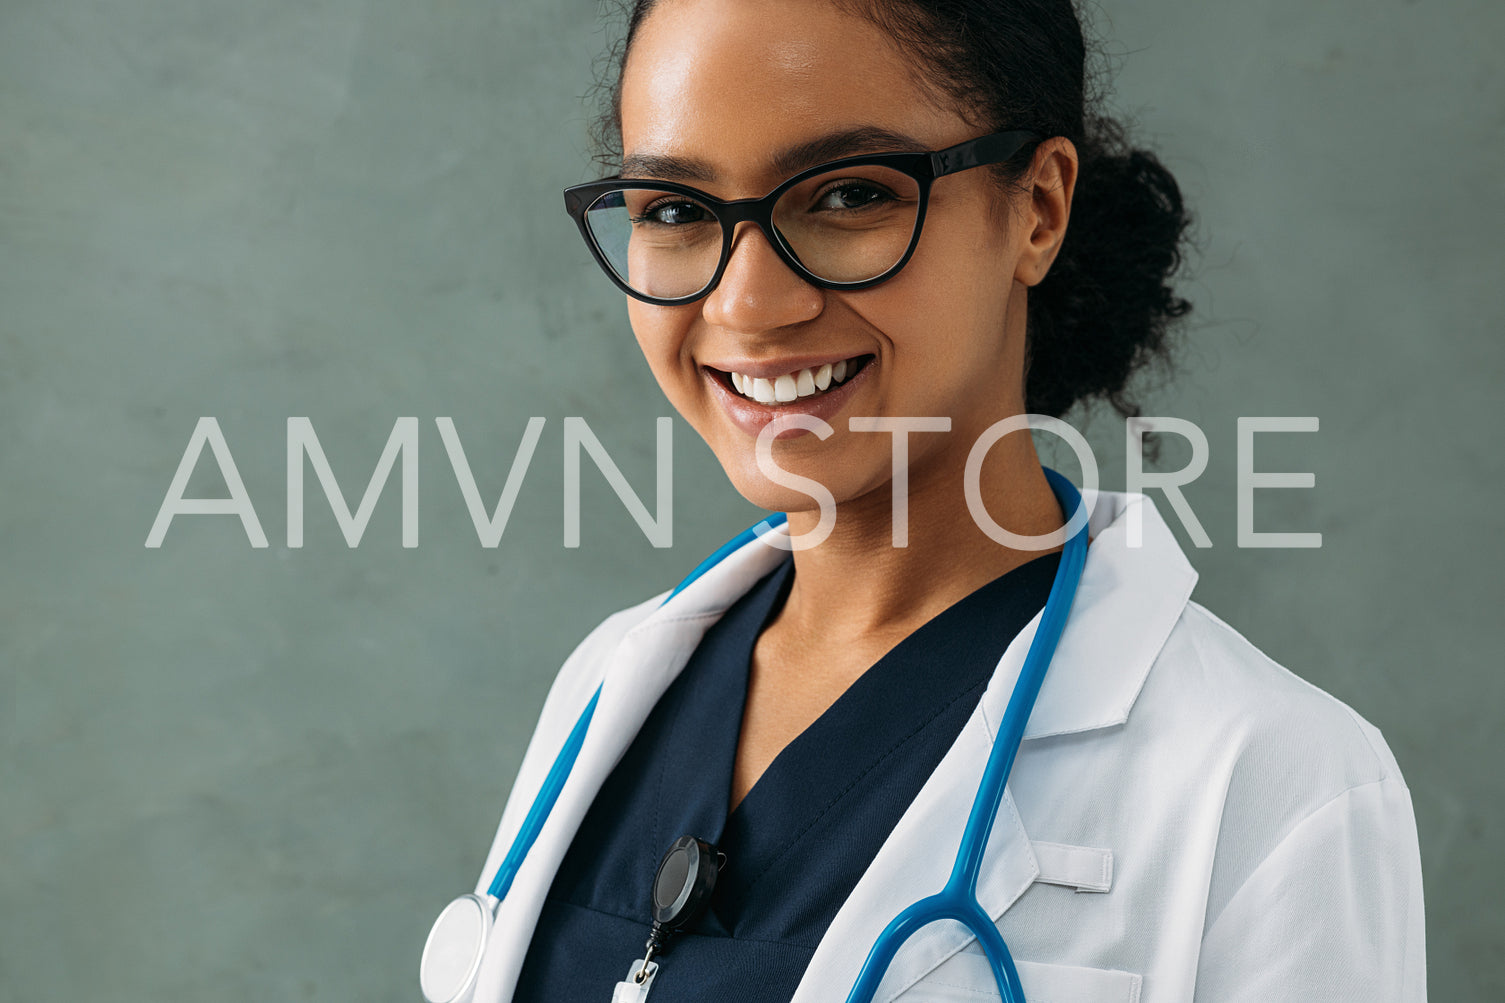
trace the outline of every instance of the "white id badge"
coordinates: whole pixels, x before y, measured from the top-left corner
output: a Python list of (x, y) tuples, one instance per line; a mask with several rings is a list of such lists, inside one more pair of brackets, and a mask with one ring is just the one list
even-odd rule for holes
[(625, 980), (616, 985), (611, 1003), (643, 1003), (647, 1000), (650, 988), (658, 970), (658, 963), (649, 961), (646, 966), (646, 976), (640, 984), (637, 980), (638, 974), (644, 970), (644, 963), (641, 959), (634, 962)]

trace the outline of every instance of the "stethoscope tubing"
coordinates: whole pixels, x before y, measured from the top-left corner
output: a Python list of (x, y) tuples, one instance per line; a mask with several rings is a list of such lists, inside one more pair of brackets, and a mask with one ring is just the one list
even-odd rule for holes
[[(987, 845), (1023, 734), (1057, 644), (1065, 626), (1086, 559), (1088, 529), (1085, 517), (1080, 527), (1068, 538), (1040, 621), (1002, 719), (970, 811), (950, 877), (942, 891), (909, 905), (887, 926), (874, 943), (858, 977), (846, 999), (846, 1003), (870, 1003), (897, 950), (920, 928), (942, 919), (959, 921), (976, 935), (988, 959), (1004, 1003), (1026, 1003), (1014, 962), (998, 929), (976, 899), (976, 889)], [(1066, 478), (1049, 468), (1042, 468), (1069, 522), (1081, 504), (1080, 494)]]

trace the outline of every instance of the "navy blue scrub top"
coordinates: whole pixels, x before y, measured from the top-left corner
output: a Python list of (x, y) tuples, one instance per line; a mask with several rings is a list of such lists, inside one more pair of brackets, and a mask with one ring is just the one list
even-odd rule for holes
[(752, 1003), (788, 1003), (834, 915), (975, 709), (1004, 649), (1045, 604), (1060, 560), (1056, 551), (1014, 569), (944, 610), (890, 650), (778, 755), (732, 813), (727, 808), (754, 643), (782, 606), (794, 576), (790, 557), (761, 580), (712, 625), (599, 792), (568, 849), (542, 909), (514, 995), (514, 1003), (606, 1003), (643, 950), (651, 929), (650, 890), (659, 860), (677, 837), (692, 834), (715, 845), (726, 856), (709, 909), (696, 928), (670, 937), (649, 996), (651, 1003), (699, 1003), (716, 999)]

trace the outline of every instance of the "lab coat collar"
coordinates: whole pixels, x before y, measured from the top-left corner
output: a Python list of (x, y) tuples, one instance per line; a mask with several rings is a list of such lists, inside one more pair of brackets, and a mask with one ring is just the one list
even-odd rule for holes
[[(1154, 661), (1184, 609), (1198, 576), (1151, 500), (1141, 493), (1082, 491), (1090, 512), (1088, 556), (1070, 615), (1025, 730), (1025, 740), (1105, 728), (1125, 722)], [(1038, 622), (1039, 616), (1005, 652), (981, 702), (993, 732), (1003, 713)]]

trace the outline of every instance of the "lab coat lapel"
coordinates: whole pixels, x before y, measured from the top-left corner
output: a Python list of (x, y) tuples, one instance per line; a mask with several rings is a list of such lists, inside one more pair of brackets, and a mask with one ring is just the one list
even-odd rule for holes
[[(1150, 500), (1139, 494), (1082, 491), (1092, 541), (1075, 601), (1025, 731), (1025, 740), (1105, 728), (1124, 722), (1162, 645), (1185, 606), (1197, 576)], [(893, 918), (912, 903), (941, 890), (949, 876), (993, 740), (1042, 616), (1038, 612), (1004, 651), (981, 701), (950, 749), (882, 847), (827, 930), (791, 1003), (825, 1003), (846, 998), (874, 941)], [(978, 902), (996, 923), (1041, 873), (1010, 788), (1006, 787), (979, 876)], [(975, 938), (959, 923), (945, 922), (922, 927), (898, 953), (873, 999), (892, 1000)]]
[[(505, 1000), (511, 997), (549, 887), (571, 842), (597, 792), (641, 728), (653, 706), (687, 662), (707, 628), (784, 556), (783, 552), (756, 541), (737, 550), (627, 632), (610, 657), (602, 660), (600, 699), (574, 767), (537, 840), (518, 871), (507, 898), (499, 905), (495, 923), (505, 935), (492, 937), (478, 977), (476, 1000)], [(561, 747), (574, 716), (555, 738), (551, 749)], [(530, 805), (538, 790), (514, 791)]]

